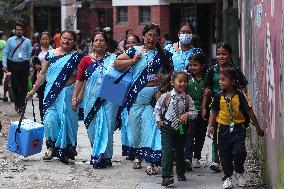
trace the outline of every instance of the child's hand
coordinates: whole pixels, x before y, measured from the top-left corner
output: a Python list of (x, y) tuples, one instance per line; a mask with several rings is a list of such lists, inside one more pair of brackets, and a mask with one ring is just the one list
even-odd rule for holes
[(264, 136), (264, 130), (259, 127), (257, 127), (256, 130), (258, 135), (262, 137)]
[(202, 116), (203, 120), (208, 120), (206, 119), (206, 115), (207, 111), (206, 108), (202, 108)]
[(134, 64), (141, 58), (142, 54), (140, 52), (139, 54), (135, 54), (132, 60), (134, 63)]
[(158, 121), (157, 124), (157, 126), (160, 130), (163, 126), (163, 121)]
[(211, 89), (207, 88), (204, 90), (204, 94), (207, 96), (212, 96), (213, 94)]
[(208, 137), (211, 138), (212, 138), (214, 131), (213, 126), (208, 125), (207, 134)]
[(187, 121), (189, 117), (189, 114), (187, 113), (185, 113), (181, 115), (179, 119), (179, 122), (183, 124), (185, 124)]

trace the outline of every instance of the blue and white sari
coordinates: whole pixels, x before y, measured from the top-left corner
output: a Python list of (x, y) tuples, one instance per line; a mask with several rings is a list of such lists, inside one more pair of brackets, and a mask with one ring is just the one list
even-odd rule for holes
[[(160, 131), (157, 127), (155, 118), (153, 113), (155, 109), (149, 104), (155, 92), (159, 90), (159, 87), (148, 87), (146, 86), (148, 82), (155, 80), (157, 73), (161, 72), (162, 68), (162, 63), (160, 57), (160, 55), (157, 50), (149, 50), (146, 54), (142, 52), (142, 57), (132, 68), (133, 80), (134, 82), (129, 92), (125, 106), (128, 110), (128, 115), (126, 109), (122, 112), (122, 155), (127, 156), (136, 157), (145, 159), (146, 162), (158, 165), (160, 164), (161, 156), (161, 138)], [(141, 53), (140, 52), (141, 47), (135, 47), (127, 50), (126, 52), (132, 59), (135, 54)]]
[(173, 46), (173, 44), (169, 44), (165, 46), (164, 49), (172, 53), (172, 59), (175, 72), (176, 71), (184, 71), (188, 72), (189, 60), (190, 55), (191, 57), (192, 51), (190, 50), (184, 51), (180, 50), (180, 53), (176, 52), (176, 50)]
[(76, 150), (77, 140), (78, 118), (78, 112), (72, 111), (72, 106), (71, 102), (74, 86), (73, 84), (66, 86), (67, 81), (69, 80), (71, 76), (75, 76), (77, 68), (82, 57), (82, 55), (76, 51), (68, 54), (57, 56), (54, 54), (53, 50), (49, 50), (47, 54), (45, 59), (49, 62), (49, 66), (46, 73), (46, 82), (47, 82), (45, 90), (43, 107), (45, 114), (43, 124), (44, 122), (46, 142), (48, 148), (53, 148), (53, 156), (57, 157), (60, 159), (66, 159), (66, 157), (70, 159), (74, 159), (77, 154)]
[(111, 160), (113, 153), (113, 135), (118, 108), (119, 106), (109, 101), (105, 101), (98, 96), (101, 86), (102, 78), (106, 71), (108, 67), (113, 66), (113, 63), (116, 57), (114, 54), (106, 54), (103, 59), (89, 64), (85, 72), (86, 84), (85, 86), (83, 103), (84, 107), (84, 121), (92, 147), (91, 157), (90, 164), (95, 168), (99, 168), (112, 165)]

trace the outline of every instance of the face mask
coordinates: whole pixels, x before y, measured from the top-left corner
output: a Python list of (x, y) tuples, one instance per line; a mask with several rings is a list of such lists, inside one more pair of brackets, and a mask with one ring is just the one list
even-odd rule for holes
[(190, 42), (192, 38), (192, 34), (180, 34), (179, 37), (180, 42), (185, 45), (190, 43)]

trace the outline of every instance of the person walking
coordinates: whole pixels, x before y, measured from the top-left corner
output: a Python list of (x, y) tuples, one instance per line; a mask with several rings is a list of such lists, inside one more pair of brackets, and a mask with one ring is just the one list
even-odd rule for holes
[[(50, 44), (50, 34), (47, 32), (42, 32), (39, 37), (39, 44), (36, 46), (35, 47), (32, 52), (32, 61), (34, 69), (33, 71), (32, 78), (33, 84), (36, 82), (37, 76), (40, 72), (43, 66), (43, 62), (45, 61), (45, 57), (48, 51), (49, 50), (53, 49), (51, 45)], [(44, 117), (43, 110), (43, 106), (44, 92), (46, 84), (46, 80), (39, 88), (37, 91), (37, 96), (39, 100), (39, 107), (41, 120), (43, 121), (43, 115)]]
[(5, 47), (3, 51), (3, 68), (4, 72), (11, 71), (11, 83), (15, 98), (15, 107), (16, 111), (21, 112), (25, 104), (25, 97), (28, 91), (28, 85), (29, 67), (30, 69), (29, 62), (31, 57), (32, 47), (31, 40), (23, 36), (24, 29), (24, 25), (20, 23), (15, 23), (15, 36), (9, 38)]
[(250, 101), (247, 96), (243, 91), (238, 90), (238, 86), (237, 73), (235, 69), (230, 67), (228, 67), (219, 72), (219, 81), (221, 89), (216, 95), (215, 93), (212, 103), (208, 127), (208, 135), (210, 138), (214, 131), (213, 124), (217, 123), (217, 140), (221, 164), (224, 175), (222, 179), (224, 189), (232, 188), (232, 177), (235, 170), (235, 175), (238, 180), (238, 184), (241, 188), (246, 186), (246, 180), (244, 174), (244, 165), (247, 153), (245, 144), (247, 123), (248, 125), (251, 119), (256, 131), (259, 136), (264, 136), (264, 131), (260, 127), (251, 105)]
[(156, 123), (154, 113), (153, 115), (154, 109), (151, 103), (152, 98), (157, 99), (155, 93), (159, 92), (162, 77), (166, 77), (172, 72), (172, 65), (169, 57), (171, 57), (168, 52), (163, 51), (158, 42), (160, 35), (160, 27), (155, 24), (147, 24), (144, 28), (142, 35), (144, 42), (144, 46), (134, 46), (133, 48), (129, 48), (125, 53), (117, 57), (114, 63), (115, 68), (121, 71), (125, 70), (128, 67), (132, 65), (133, 83), (129, 91), (125, 105), (121, 107), (123, 109), (125, 106), (129, 110), (128, 121), (129, 140), (127, 145), (123, 146), (123, 155), (128, 156), (134, 156), (133, 169), (142, 169), (141, 165), (142, 159), (145, 159), (149, 164), (146, 169), (147, 175), (153, 175), (158, 174), (155, 165), (160, 165), (161, 155), (161, 136)]
[(79, 65), (75, 86), (72, 98), (72, 107), (75, 112), (82, 101), (80, 100), (83, 99), (84, 116), (84, 122), (87, 129), (89, 139), (92, 147), (90, 164), (95, 168), (104, 168), (108, 166), (113, 166), (111, 161), (113, 153), (113, 134), (115, 126), (115, 122), (118, 109), (118, 105), (109, 101), (106, 101), (98, 97), (104, 75), (109, 67), (113, 65), (114, 59), (116, 58), (115, 54), (108, 53), (106, 50), (107, 48), (108, 40), (105, 33), (100, 32), (95, 32), (93, 39), (93, 50), (94, 52), (88, 55), (84, 56)]
[(185, 159), (184, 155), (185, 135), (188, 125), (188, 121), (196, 118), (198, 114), (195, 107), (194, 102), (190, 96), (186, 94), (186, 91), (188, 83), (188, 76), (186, 72), (180, 71), (176, 71), (172, 75), (171, 85), (174, 87), (171, 91), (162, 95), (157, 102), (155, 108), (155, 115), (158, 127), (161, 131), (162, 153), (162, 174), (163, 180), (161, 184), (163, 186), (167, 186), (174, 183), (173, 174), (173, 166), (174, 152), (176, 155), (176, 170), (178, 181), (186, 181), (185, 172)]
[(74, 160), (77, 153), (76, 149), (77, 143), (78, 117), (78, 111), (72, 111), (72, 106), (71, 101), (74, 85), (76, 75), (76, 71), (82, 56), (76, 49), (76, 35), (74, 31), (66, 30), (61, 33), (60, 47), (52, 50), (49, 50), (45, 57), (44, 65), (37, 77), (37, 79), (31, 91), (27, 95), (28, 98), (35, 94), (43, 82), (46, 80), (46, 83), (43, 108), (44, 110), (44, 127), (47, 149), (48, 149), (43, 158), (45, 160), (50, 160), (54, 157), (57, 157), (62, 163), (68, 163), (70, 159)]
[(2, 81), (4, 77), (4, 71), (2, 70), (3, 66), (2, 62), (3, 58), (3, 55), (2, 54), (4, 49), (6, 45), (6, 42), (3, 38), (3, 31), (0, 31), (0, 85), (2, 85)]

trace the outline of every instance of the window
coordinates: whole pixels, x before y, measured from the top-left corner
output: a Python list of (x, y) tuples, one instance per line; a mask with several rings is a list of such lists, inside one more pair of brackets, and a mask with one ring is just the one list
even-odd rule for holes
[(146, 24), (150, 22), (151, 20), (151, 7), (149, 6), (141, 6), (143, 7), (139, 7), (139, 23), (142, 24)]
[(127, 7), (121, 6), (122, 7), (117, 7), (117, 22), (120, 23), (127, 23), (128, 21), (128, 11)]

